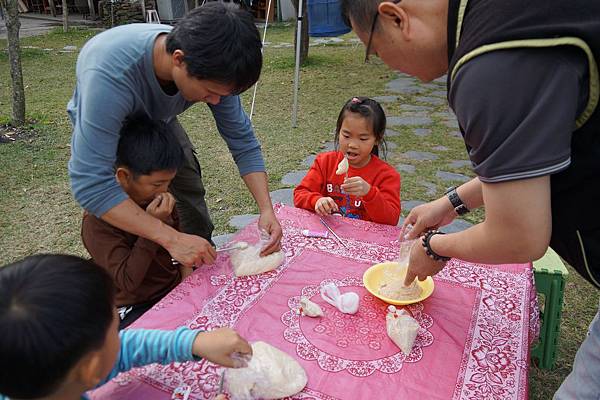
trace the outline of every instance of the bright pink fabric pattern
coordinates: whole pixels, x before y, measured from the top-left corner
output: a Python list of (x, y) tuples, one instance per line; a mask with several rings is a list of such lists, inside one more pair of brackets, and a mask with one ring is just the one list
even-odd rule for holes
[[(370, 295), (362, 285), (362, 273), (374, 263), (395, 259), (398, 254), (398, 228), (338, 217), (329, 217), (328, 222), (349, 248), (344, 248), (334, 239), (306, 238), (300, 233), (304, 229), (323, 229), (316, 216), (308, 211), (277, 205), (276, 210), (284, 232), (282, 247), (287, 259), (279, 269), (261, 275), (234, 279), (227, 255), (220, 255), (215, 265), (201, 267), (133, 325), (134, 328), (152, 328), (171, 329), (183, 325), (196, 329), (210, 329), (230, 325), (250, 341), (266, 341), (295, 357), (306, 370), (309, 378), (307, 387), (293, 399), (413, 399), (526, 399), (530, 341), (535, 337), (538, 323), (531, 264), (515, 264), (495, 266), (468, 263), (453, 259), (443, 271), (434, 278), (436, 287), (432, 297), (406, 308), (421, 325), (412, 353), (404, 355), (386, 335), (385, 322), (386, 304)], [(222, 369), (207, 361), (146, 366), (120, 375), (103, 387), (91, 393), (93, 399), (169, 399), (174, 389), (183, 384), (192, 386), (191, 399), (211, 399), (217, 391)], [(361, 303), (357, 315), (342, 314), (320, 298), (319, 287), (333, 281), (342, 292), (353, 291), (359, 295)], [(315, 319), (298, 315), (300, 296), (306, 296), (321, 306), (326, 315)], [(238, 233), (235, 240), (259, 241), (254, 223)]]

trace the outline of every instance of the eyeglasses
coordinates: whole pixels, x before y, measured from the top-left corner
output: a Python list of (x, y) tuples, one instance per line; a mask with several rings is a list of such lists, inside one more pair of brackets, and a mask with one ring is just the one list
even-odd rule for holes
[[(372, 24), (370, 31), (369, 37), (366, 48), (365, 58), (365, 62), (366, 64), (369, 60), (369, 55), (371, 47), (372, 42), (372, 38), (379, 14), (379, 11), (377, 10), (374, 16)], [(401, 0), (392, 0), (391, 2), (395, 4), (399, 4)]]

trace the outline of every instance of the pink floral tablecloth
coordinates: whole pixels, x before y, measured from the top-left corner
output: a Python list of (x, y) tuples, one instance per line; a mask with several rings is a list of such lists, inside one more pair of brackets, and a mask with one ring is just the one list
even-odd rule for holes
[[(250, 341), (264, 340), (296, 358), (308, 373), (308, 385), (295, 399), (526, 399), (530, 342), (537, 328), (537, 310), (531, 264), (517, 264), (496, 266), (473, 264), (453, 259), (435, 279), (435, 290), (429, 299), (407, 307), (420, 324), (421, 328), (412, 352), (406, 356), (387, 338), (385, 327), (385, 304), (368, 293), (362, 285), (362, 273), (374, 263), (395, 259), (398, 254), (398, 228), (337, 217), (329, 217), (328, 222), (349, 247), (345, 248), (333, 239), (306, 238), (301, 233), (302, 229), (324, 230), (317, 217), (306, 211), (278, 205), (276, 210), (284, 232), (282, 247), (286, 257), (281, 268), (258, 276), (234, 278), (227, 255), (220, 255), (215, 265), (200, 268), (134, 324), (133, 328), (153, 328), (170, 329), (183, 325), (197, 329), (211, 329), (223, 326), (233, 327)], [(192, 386), (191, 399), (211, 399), (218, 390), (221, 369), (207, 361), (148, 366), (124, 373), (91, 394), (93, 399), (169, 399), (174, 389), (183, 384)], [(319, 286), (332, 281), (343, 291), (356, 291), (362, 300), (356, 315), (343, 314), (325, 303), (319, 296)], [(306, 295), (323, 307), (326, 316), (315, 319), (298, 316), (299, 298)], [(238, 233), (235, 240), (259, 241), (254, 223)]]

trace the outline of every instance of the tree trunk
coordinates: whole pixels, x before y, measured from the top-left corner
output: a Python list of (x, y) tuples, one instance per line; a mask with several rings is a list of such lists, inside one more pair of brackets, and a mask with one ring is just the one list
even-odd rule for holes
[(68, 9), (67, 0), (62, 0), (62, 4), (63, 22), (63, 32), (67, 33), (69, 28), (68, 21)]
[(18, 13), (18, 0), (7, 0), (6, 5), (6, 22), (8, 45), (8, 54), (12, 84), (13, 93), (12, 100), (12, 125), (17, 126), (22, 126), (25, 122), (25, 97), (22, 73), (20, 44), (19, 43), (19, 33), (20, 25)]
[[(302, 0), (303, 16), (302, 20), (301, 33), (300, 61), (300, 65), (304, 65), (305, 62), (308, 56), (309, 46), (308, 23), (309, 25), (307, 10), (307, 4), (308, 0)], [(292, 0), (293, 5), (295, 10), (295, 15), (298, 15), (299, 0)], [(294, 48), (296, 48), (297, 30), (297, 23), (296, 25), (294, 37)]]

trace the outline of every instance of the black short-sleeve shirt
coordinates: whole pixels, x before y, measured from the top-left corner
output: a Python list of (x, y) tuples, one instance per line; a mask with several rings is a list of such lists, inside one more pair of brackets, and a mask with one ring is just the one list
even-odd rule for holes
[(576, 119), (587, 105), (589, 81), (587, 59), (583, 52), (573, 47), (563, 46), (554, 48), (501, 50), (483, 54), (466, 63), (456, 74), (449, 93), (449, 102), (457, 117), (475, 172), (483, 182), (491, 183), (529, 178), (552, 174), (569, 167), (571, 150), (570, 145)]

